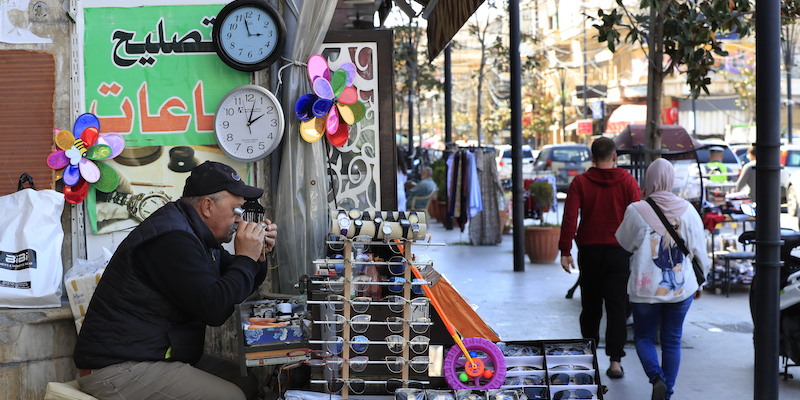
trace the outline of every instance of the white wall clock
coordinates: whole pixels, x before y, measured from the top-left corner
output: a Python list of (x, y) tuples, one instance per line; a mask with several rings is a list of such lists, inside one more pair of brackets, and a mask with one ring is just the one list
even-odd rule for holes
[(266, 157), (274, 151), (282, 139), (285, 121), (282, 107), (275, 96), (268, 89), (255, 85), (244, 85), (233, 89), (225, 95), (218, 105), (214, 119), (215, 135), (218, 145), (230, 158), (242, 162), (254, 162)]

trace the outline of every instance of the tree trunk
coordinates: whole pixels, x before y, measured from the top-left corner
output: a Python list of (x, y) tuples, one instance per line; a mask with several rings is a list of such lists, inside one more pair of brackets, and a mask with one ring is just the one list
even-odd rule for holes
[[(649, 165), (653, 160), (661, 156), (655, 151), (660, 151), (661, 147), (661, 100), (663, 89), (664, 70), (663, 65), (663, 48), (664, 16), (663, 12), (652, 5), (650, 9), (651, 31), (648, 40), (649, 53), (647, 93), (647, 113), (645, 139), (645, 164)], [(663, 6), (666, 7), (669, 1), (665, 1)]]

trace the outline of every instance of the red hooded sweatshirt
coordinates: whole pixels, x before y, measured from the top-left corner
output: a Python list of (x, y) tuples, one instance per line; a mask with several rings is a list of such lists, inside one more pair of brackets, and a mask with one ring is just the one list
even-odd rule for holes
[[(572, 247), (573, 237), (578, 245), (608, 245), (619, 246), (614, 234), (623, 219), (626, 208), (631, 203), (640, 200), (641, 191), (636, 180), (627, 170), (618, 167), (607, 169), (592, 167), (584, 173), (575, 177), (568, 190), (565, 204), (559, 244), (559, 249), (563, 255), (568, 255)], [(576, 229), (579, 213), (581, 221), (576, 233)]]

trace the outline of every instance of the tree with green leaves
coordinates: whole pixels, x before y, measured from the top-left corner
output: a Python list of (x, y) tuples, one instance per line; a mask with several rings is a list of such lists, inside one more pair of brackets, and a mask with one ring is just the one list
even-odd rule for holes
[[(693, 98), (697, 98), (702, 90), (707, 93), (711, 80), (708, 73), (714, 70), (715, 56), (724, 57), (728, 55), (717, 36), (721, 34), (736, 33), (741, 39), (750, 35), (754, 10), (750, 0), (711, 0), (691, 1), (669, 0), (640, 0), (638, 10), (631, 10), (620, 0), (615, 0), (618, 7), (608, 12), (599, 9), (594, 27), (598, 32), (598, 41), (607, 43), (609, 50), (614, 52), (621, 41), (633, 44), (639, 44), (646, 55), (648, 61), (646, 149), (661, 149), (661, 101), (664, 77), (676, 71), (684, 73)], [(651, 153), (646, 163), (659, 156)]]

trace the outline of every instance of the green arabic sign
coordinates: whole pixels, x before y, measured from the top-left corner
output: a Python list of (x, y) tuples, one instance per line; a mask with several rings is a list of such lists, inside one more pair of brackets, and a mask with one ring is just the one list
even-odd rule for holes
[(214, 51), (211, 36), (213, 19), (223, 5), (186, 5), (180, 6), (105, 7), (84, 8), (84, 64), (86, 111), (96, 114), (100, 120), (101, 133), (114, 132), (122, 134), (128, 146), (205, 145), (216, 144), (213, 133), (213, 117), (217, 104), (228, 91), (237, 86), (250, 83), (250, 74), (231, 69), (220, 60)]

